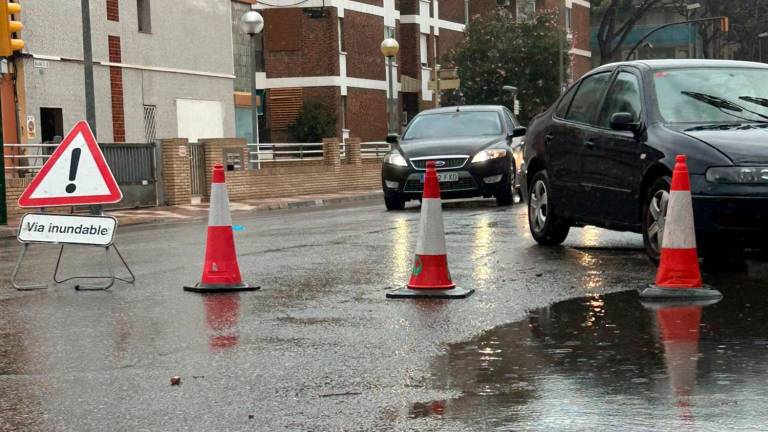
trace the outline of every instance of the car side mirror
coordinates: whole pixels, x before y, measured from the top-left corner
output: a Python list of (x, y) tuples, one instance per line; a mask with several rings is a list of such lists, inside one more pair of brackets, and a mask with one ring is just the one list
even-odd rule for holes
[(511, 138), (513, 138), (525, 136), (527, 129), (526, 127), (518, 126), (512, 130), (512, 131), (510, 135)]
[(388, 134), (385, 140), (388, 144), (397, 144), (399, 141), (399, 135), (397, 134)]
[(640, 123), (635, 120), (635, 116), (628, 112), (619, 112), (611, 115), (610, 120), (610, 128), (614, 130), (621, 131), (628, 131), (636, 133), (640, 130)]

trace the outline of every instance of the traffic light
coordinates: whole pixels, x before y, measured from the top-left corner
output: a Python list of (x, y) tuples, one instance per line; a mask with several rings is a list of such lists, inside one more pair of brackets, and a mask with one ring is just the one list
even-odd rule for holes
[(13, 33), (20, 32), (23, 28), (23, 23), (13, 20), (12, 15), (17, 14), (21, 11), (21, 5), (17, 3), (12, 3), (5, 0), (0, 0), (0, 57), (6, 57), (12, 55), (14, 51), (18, 51), (24, 49), (24, 40), (13, 38)]
[(720, 21), (720, 30), (725, 33), (729, 32), (729, 17), (725, 16), (727, 17), (722, 17)]

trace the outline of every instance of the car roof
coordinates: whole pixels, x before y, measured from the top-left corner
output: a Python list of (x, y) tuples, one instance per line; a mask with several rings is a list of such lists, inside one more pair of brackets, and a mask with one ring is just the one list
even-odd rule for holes
[(592, 72), (611, 70), (621, 66), (631, 66), (642, 69), (651, 70), (677, 68), (710, 67), (718, 67), (753, 68), (768, 69), (768, 64), (763, 63), (729, 60), (690, 59), (660, 59), (656, 60), (640, 60), (612, 63), (601, 66), (593, 70)]
[(505, 108), (501, 105), (462, 105), (460, 106), (450, 106), (430, 109), (419, 112), (419, 115), (428, 114), (449, 113), (458, 111), (462, 112), (493, 111), (500, 111)]

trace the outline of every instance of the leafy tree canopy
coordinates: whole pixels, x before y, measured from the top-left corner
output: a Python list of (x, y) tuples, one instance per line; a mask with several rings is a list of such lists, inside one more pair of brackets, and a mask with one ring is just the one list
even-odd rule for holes
[[(509, 85), (517, 87), (521, 108), (519, 119), (525, 124), (536, 114), (553, 102), (559, 94), (560, 70), (558, 66), (561, 48), (566, 49), (565, 34), (558, 27), (557, 13), (548, 11), (538, 13), (529, 21), (515, 21), (507, 9), (500, 9), (475, 19), (469, 24), (465, 37), (449, 56), (452, 63), (458, 68), (461, 81), (461, 88), (449, 95), (449, 102), (457, 104), (502, 104), (512, 108), (512, 99), (502, 92), (502, 86)], [(565, 64), (568, 60), (568, 54), (561, 56)]]

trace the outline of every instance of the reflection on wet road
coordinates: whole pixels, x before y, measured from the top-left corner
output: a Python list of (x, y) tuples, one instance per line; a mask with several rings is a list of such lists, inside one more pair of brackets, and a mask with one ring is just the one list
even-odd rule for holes
[(768, 382), (768, 302), (765, 295), (768, 283), (745, 276), (734, 278), (714, 275), (710, 279), (729, 287), (725, 300), (710, 306), (641, 303), (636, 292), (624, 292), (573, 299), (535, 310), (523, 321), (499, 327), (467, 342), (452, 344), (447, 353), (434, 362), (431, 384), (461, 391), (452, 399), (415, 403), (409, 413), (411, 417), (430, 416), (450, 421), (455, 419), (467, 425), (483, 425), (479, 429), (523, 430), (587, 430), (597, 425), (606, 430), (766, 430), (768, 426), (768, 394), (765, 390)]
[[(263, 286), (259, 292), (222, 295), (183, 293), (181, 286), (199, 279), (205, 234), (205, 223), (134, 227), (123, 229), (117, 241), (138, 276), (136, 286), (117, 285), (107, 293), (80, 293), (65, 285), (40, 293), (18, 294), (6, 282), (19, 246), (14, 242), (0, 243), (0, 431), (43, 431), (162, 430), (369, 431), (588, 430), (599, 424), (607, 430), (675, 429), (717, 430), (730, 425), (752, 430), (767, 424), (760, 416), (766, 401), (766, 304), (760, 292), (768, 290), (768, 264), (750, 261), (747, 271), (733, 275), (705, 274), (705, 280), (727, 295), (721, 303), (698, 310), (662, 311), (640, 305), (634, 291), (653, 280), (654, 270), (643, 254), (640, 236), (588, 228), (574, 229), (563, 247), (539, 248), (530, 238), (524, 206), (497, 208), (492, 201), (446, 203), (444, 212), (450, 270), (457, 284), (477, 291), (465, 301), (387, 301), (385, 290), (404, 285), (410, 273), (419, 216), (417, 206), (402, 212), (386, 212), (381, 204), (239, 216), (235, 222), (248, 228), (235, 234), (244, 280)], [(47, 278), (56, 252), (34, 247), (28, 278)], [(80, 248), (64, 262), (64, 270), (99, 271), (90, 251)], [(182, 376), (181, 386), (168, 386), (170, 376)]]

